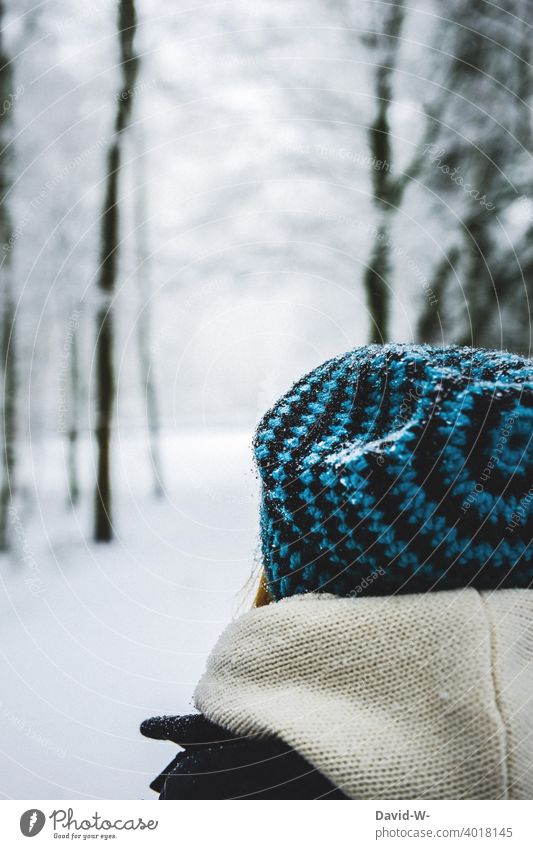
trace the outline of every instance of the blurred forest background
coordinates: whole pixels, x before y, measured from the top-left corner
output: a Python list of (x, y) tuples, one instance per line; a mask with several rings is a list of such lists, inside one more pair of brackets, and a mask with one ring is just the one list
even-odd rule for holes
[(257, 535), (257, 491), (249, 445), (257, 419), (296, 378), (328, 357), (369, 341), (410, 341), (500, 347), (530, 355), (533, 270), (531, 0), (415, 0), (271, 0), (177, 3), (170, 0), (0, 0), (0, 215), (1, 297), (0, 576), (4, 617), (0, 741), (11, 775), (0, 794), (21, 798), (144, 795), (148, 778), (169, 753), (149, 752), (135, 736), (135, 725), (145, 714), (186, 708), (202, 660), (231, 610), (231, 600), (251, 570)]

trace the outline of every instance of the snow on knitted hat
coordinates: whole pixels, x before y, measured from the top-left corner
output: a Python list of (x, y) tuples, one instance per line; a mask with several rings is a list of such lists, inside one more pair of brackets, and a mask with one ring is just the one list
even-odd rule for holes
[(533, 466), (530, 449), (533, 426), (533, 374), (531, 362), (510, 353), (467, 348), (399, 345), (361, 347), (324, 363), (294, 385), (261, 420), (253, 445), (262, 482), (261, 531), (264, 569), (274, 599), (315, 590), (341, 595), (409, 593), (471, 586), (481, 589), (508, 587), (525, 588), (533, 585), (533, 557), (530, 539), (533, 498)]

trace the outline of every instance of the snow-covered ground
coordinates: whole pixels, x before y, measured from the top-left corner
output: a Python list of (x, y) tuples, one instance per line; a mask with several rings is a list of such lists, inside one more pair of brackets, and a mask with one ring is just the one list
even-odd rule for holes
[[(166, 475), (164, 499), (151, 499), (145, 438), (116, 437), (116, 509), (117, 539), (112, 545), (93, 545), (90, 540), (90, 487), (85, 489), (82, 509), (72, 510), (64, 493), (65, 447), (60, 441), (42, 443), (26, 455), (26, 498), (20, 498), (12, 520), (17, 542), (16, 556), (0, 561), (1, 598), (0, 635), (0, 747), (4, 767), (0, 771), (0, 793), (3, 798), (153, 798), (148, 783), (177, 751), (171, 744), (145, 740), (137, 733), (140, 720), (153, 714), (190, 711), (192, 691), (211, 647), (227, 621), (247, 602), (244, 588), (257, 556), (257, 483), (251, 454), (251, 433), (197, 431), (164, 437), (163, 452)], [(89, 482), (92, 451), (82, 450), (87, 460), (84, 477)], [(32, 487), (32, 473), (39, 471)]]

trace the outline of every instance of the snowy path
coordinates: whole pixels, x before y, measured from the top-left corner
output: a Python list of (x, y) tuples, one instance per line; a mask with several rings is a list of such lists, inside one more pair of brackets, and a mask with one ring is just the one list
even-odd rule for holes
[(89, 543), (89, 510), (72, 511), (66, 504), (63, 487), (64, 449), (59, 443), (38, 451), (47, 458), (39, 474), (40, 484), (32, 514), (15, 518), (19, 543), (18, 561), (0, 561), (1, 592), (0, 707), (0, 795), (5, 798), (152, 798), (147, 782), (171, 759), (175, 746), (143, 740), (137, 732), (140, 720), (155, 713), (188, 711), (195, 683), (216, 637), (244, 599), (241, 590), (251, 572), (257, 541), (257, 486), (251, 456), (249, 433), (209, 435), (185, 434), (164, 442), (167, 493), (160, 503), (150, 499), (143, 441), (118, 440), (116, 520), (121, 537), (111, 546), (94, 546)]

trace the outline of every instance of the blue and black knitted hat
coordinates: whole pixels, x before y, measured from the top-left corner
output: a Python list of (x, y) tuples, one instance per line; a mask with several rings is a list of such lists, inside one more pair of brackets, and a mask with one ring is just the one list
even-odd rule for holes
[(474, 349), (403, 345), (371, 345), (330, 360), (299, 381), (262, 419), (253, 444), (262, 481), (261, 533), (265, 573), (274, 599), (315, 590), (345, 595), (415, 592), (472, 586), (482, 589), (533, 586), (533, 557), (530, 543), (533, 507), (533, 467), (530, 448), (533, 429), (533, 375), (531, 362), (512, 354)]

